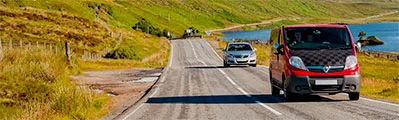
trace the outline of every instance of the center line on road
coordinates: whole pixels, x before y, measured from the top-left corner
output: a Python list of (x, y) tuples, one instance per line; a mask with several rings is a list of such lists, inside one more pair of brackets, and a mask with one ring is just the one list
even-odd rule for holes
[[(282, 113), (281, 113), (276, 110), (274, 110), (274, 109), (259, 101), (254, 98), (248, 93), (239, 86), (221, 69), (216, 67), (213, 68), (217, 68), (218, 71), (222, 73), (224, 77), (228, 79), (228, 81), (236, 87), (236, 89), (238, 89), (241, 93), (245, 94), (248, 98), (250, 98), (254, 99), (254, 102), (262, 106), (270, 111), (276, 115), (282, 115)], [(189, 41), (190, 45), (191, 46), (194, 53), (195, 58), (200, 62), (206, 66), (209, 66), (204, 63), (206, 62), (204, 62), (198, 58), (197, 53), (195, 51), (194, 47), (191, 42), (192, 41)], [(218, 58), (222, 60), (222, 59), (213, 49), (208, 42), (204, 41), (210, 46), (212, 50)]]

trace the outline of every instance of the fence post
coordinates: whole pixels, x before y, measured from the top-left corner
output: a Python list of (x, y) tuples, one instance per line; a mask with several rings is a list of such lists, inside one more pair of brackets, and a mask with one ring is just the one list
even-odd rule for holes
[(124, 34), (120, 33), (120, 35), (116, 45), (114, 48), (115, 49), (117, 49), (119, 46), (122, 40), (123, 35), (122, 37), (122, 35)]
[(19, 45), (20, 43), (20, 47), (22, 50), (22, 40), (20, 40)]
[(71, 58), (70, 54), (68, 53), (70, 53), (69, 49), (70, 51), (69, 46), (69, 44), (66, 40), (65, 43), (65, 52), (66, 50), (65, 54), (68, 62), (70, 65)]
[(55, 47), (55, 51), (56, 55), (58, 54), (58, 50), (56, 45)]
[(3, 56), (2, 45), (2, 40), (0, 38), (0, 58), (1, 60)]
[(12, 40), (10, 38), (9, 45), (9, 49), (12, 49), (13, 45), (12, 44)]

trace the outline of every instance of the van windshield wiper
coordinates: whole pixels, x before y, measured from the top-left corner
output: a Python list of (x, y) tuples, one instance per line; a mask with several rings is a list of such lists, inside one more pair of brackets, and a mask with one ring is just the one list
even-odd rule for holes
[(351, 49), (351, 47), (337, 47), (332, 49), (339, 49), (343, 50), (347, 49)]

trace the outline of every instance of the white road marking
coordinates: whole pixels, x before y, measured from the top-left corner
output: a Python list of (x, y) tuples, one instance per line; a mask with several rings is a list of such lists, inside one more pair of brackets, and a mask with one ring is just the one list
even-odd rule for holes
[[(168, 64), (166, 68), (165, 72), (170, 68), (173, 62), (173, 56), (174, 48), (173, 50), (173, 45), (171, 42), (170, 47), (171, 47), (170, 50), (170, 54)], [(143, 106), (144, 106), (144, 103), (141, 103), (138, 107), (122, 119), (123, 120), (125, 120), (132, 115), (139, 109)], [(160, 88), (160, 86), (158, 86), (154, 89), (156, 90), (150, 95), (150, 98), (154, 96), (158, 91)], [(165, 80), (165, 76), (167, 75), (161, 75), (160, 82), (162, 82)]]
[(386, 102), (375, 100), (362, 97), (359, 98), (361, 99), (373, 102), (384, 104), (395, 106), (399, 107), (399, 104), (397, 104)]
[(204, 39), (204, 43), (205, 41), (212, 50), (215, 55), (221, 60), (223, 60), (217, 53), (209, 43), (210, 42), (208, 42), (205, 40)]
[[(249, 98), (252, 98), (252, 96), (242, 88), (236, 84), (237, 83), (233, 81), (222, 69), (218, 68), (216, 69), (221, 72), (228, 80), (231, 84), (233, 84), (236, 88), (237, 89), (244, 94)], [(282, 113), (281, 113), (276, 110), (257, 100), (254, 101), (254, 102), (262, 106), (267, 109), (273, 113), (277, 115), (282, 115)], [(191, 42), (192, 41), (189, 41), (195, 56), (197, 60), (204, 64), (206, 66), (207, 66), (202, 60), (198, 59), (198, 57), (194, 49), (194, 47)], [(220, 60), (221, 58), (210, 45), (207, 41), (204, 42), (208, 43), (209, 47), (211, 47), (212, 51), (219, 57)]]

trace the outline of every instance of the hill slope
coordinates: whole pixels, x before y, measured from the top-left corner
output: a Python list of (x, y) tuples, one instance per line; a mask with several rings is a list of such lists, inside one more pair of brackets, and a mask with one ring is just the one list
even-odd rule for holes
[[(303, 0), (285, 1), (255, 0), (239, 1), (221, 0), (213, 1), (205, 0), (191, 1), (172, 0), (150, 1), (143, 0), (137, 1), (96, 0), (78, 0), (72, 1), (42, 0), (28, 1), (30, 0), (14, 1), (0, 2), (0, 5), (11, 7), (31, 7), (50, 10), (53, 10), (76, 15), (92, 20), (98, 17), (110, 24), (119, 27), (129, 28), (135, 24), (139, 19), (144, 18), (152, 23), (157, 27), (171, 31), (178, 34), (188, 27), (193, 26), (203, 31), (203, 30), (227, 27), (232, 25), (253, 23), (276, 18), (286, 18), (299, 17), (308, 19), (325, 20), (333, 20), (338, 21), (344, 19), (351, 19), (379, 14), (390, 10), (377, 7), (379, 5), (389, 5), (389, 0), (383, 4), (371, 4), (375, 2), (365, 4), (358, 1), (349, 2), (321, 1), (311, 1)], [(393, 1), (392, 4), (398, 3)]]

